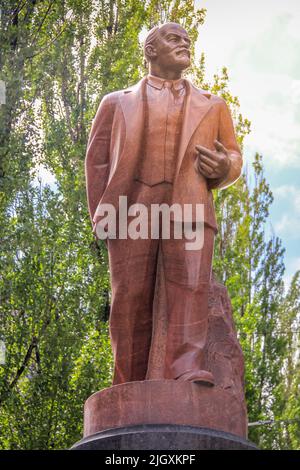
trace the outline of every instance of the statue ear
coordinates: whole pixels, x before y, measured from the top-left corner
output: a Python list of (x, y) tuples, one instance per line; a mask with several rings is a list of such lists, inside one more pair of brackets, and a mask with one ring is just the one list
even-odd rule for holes
[(146, 46), (145, 49), (146, 56), (150, 59), (153, 59), (157, 57), (157, 55), (156, 48), (151, 44), (150, 44)]

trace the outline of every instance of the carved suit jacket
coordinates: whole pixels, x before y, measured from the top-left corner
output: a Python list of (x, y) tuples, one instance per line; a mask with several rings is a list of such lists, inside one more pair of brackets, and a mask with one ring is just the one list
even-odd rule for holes
[[(240, 177), (242, 166), (242, 156), (236, 140), (232, 119), (228, 108), (224, 100), (194, 86), (189, 80), (185, 80), (187, 89), (180, 143), (178, 151), (177, 166), (173, 184), (172, 203), (193, 205), (193, 219), (195, 215), (195, 204), (204, 204), (204, 222), (209, 225), (217, 231), (217, 226), (211, 188), (224, 188), (234, 183)], [(120, 195), (130, 197), (137, 166), (141, 157), (141, 140), (144, 121), (143, 116), (143, 89), (146, 85), (146, 76), (135, 85), (127, 89), (110, 93), (104, 96), (100, 104), (91, 128), (87, 149), (85, 165), (88, 203), (90, 215), (94, 225), (97, 223), (97, 208), (99, 204), (110, 203), (117, 209)], [(196, 173), (194, 164), (196, 156), (195, 145), (199, 144), (215, 151), (214, 142), (217, 138), (228, 150), (231, 164), (230, 169), (225, 178), (216, 180), (206, 179), (203, 175)]]

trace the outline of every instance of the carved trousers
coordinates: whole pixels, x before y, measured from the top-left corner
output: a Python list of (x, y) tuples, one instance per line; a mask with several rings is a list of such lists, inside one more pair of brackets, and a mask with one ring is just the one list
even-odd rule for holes
[[(171, 239), (108, 239), (109, 262), (112, 291), (112, 297), (110, 319), (110, 334), (115, 366), (113, 384), (146, 379), (149, 355), (151, 345), (153, 306), (159, 249), (161, 250), (166, 292), (168, 325), (164, 379), (175, 379), (187, 371), (195, 371), (203, 369), (203, 352), (206, 340), (208, 312), (208, 297), (214, 241), (214, 229), (204, 225), (204, 244), (200, 250), (186, 250), (186, 239), (174, 239), (171, 226)], [(142, 203), (149, 207), (153, 204), (170, 203), (172, 184), (164, 183), (151, 187), (136, 182), (136, 191), (134, 195), (134, 202)]]

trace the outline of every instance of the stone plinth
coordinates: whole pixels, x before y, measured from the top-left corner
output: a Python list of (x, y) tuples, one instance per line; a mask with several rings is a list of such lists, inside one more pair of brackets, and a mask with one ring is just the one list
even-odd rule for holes
[(148, 380), (150, 381), (131, 382), (114, 386), (100, 391), (89, 397), (85, 404), (84, 411), (84, 437), (109, 429), (121, 427), (149, 424), (165, 424), (199, 426), (228, 432), (245, 438), (247, 434), (247, 416), (243, 404), (231, 393), (230, 389), (226, 390), (219, 387), (209, 387), (188, 382), (181, 382), (173, 380)]
[(100, 432), (82, 439), (71, 448), (74, 450), (177, 450), (253, 450), (257, 449), (253, 443), (232, 434), (222, 432), (210, 429), (179, 425), (149, 425), (131, 426), (123, 428), (117, 428)]
[(173, 380), (149, 380), (138, 382), (131, 382), (114, 386), (95, 393), (86, 401), (84, 411), (84, 439), (75, 445), (74, 448), (125, 449), (160, 449), (241, 448), (240, 445), (246, 445), (247, 429), (247, 415), (244, 405), (233, 392), (230, 388), (226, 390), (217, 386), (211, 388), (189, 382), (181, 382)]
[(86, 401), (84, 413), (84, 438), (72, 448), (80, 449), (163, 449), (246, 449), (256, 447), (247, 441), (247, 414), (244, 393), (244, 365), (242, 353), (234, 327), (230, 301), (226, 288), (213, 280), (210, 291), (207, 343), (205, 349), (205, 368), (213, 373), (216, 385), (211, 388), (185, 381), (164, 380), (164, 373), (167, 320), (163, 283), (164, 279), (161, 275), (158, 280), (160, 296), (156, 296), (153, 320), (154, 324), (152, 342), (146, 381), (131, 382), (113, 386), (95, 393)]

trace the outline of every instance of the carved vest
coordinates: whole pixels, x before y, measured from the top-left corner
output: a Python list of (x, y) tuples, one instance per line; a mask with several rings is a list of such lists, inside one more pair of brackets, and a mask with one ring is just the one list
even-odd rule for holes
[(182, 126), (184, 105), (186, 90), (183, 80), (165, 80), (149, 75), (147, 81), (144, 99), (144, 133), (141, 141), (140, 158), (140, 163), (137, 170), (136, 179), (141, 182), (150, 186), (165, 182), (172, 183), (176, 169), (178, 151)]

